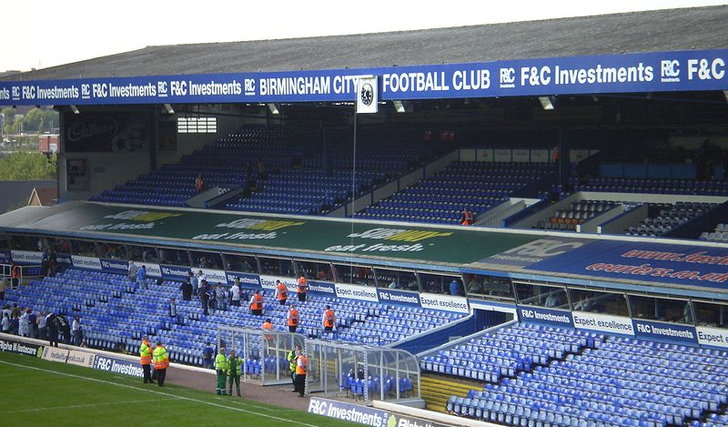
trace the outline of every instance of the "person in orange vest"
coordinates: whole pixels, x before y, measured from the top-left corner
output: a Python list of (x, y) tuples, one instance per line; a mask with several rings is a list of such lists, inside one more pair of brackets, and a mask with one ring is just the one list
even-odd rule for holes
[(461, 214), (460, 221), (461, 225), (472, 225), (474, 222), (474, 216), (472, 211), (466, 207), (467, 208), (464, 208)]
[(335, 324), (335, 313), (328, 304), (324, 311), (322, 320), (325, 333), (326, 332), (332, 332)]
[(21, 273), (21, 269), (19, 265), (14, 262), (12, 262), (11, 267), (11, 288), (15, 288), (19, 286), (20, 282)]
[[(273, 330), (274, 326), (270, 318), (267, 318), (263, 324), (261, 329), (268, 330)], [(266, 334), (263, 336), (266, 341), (269, 342), (273, 339), (273, 335), (271, 334)]]
[(306, 302), (306, 294), (308, 290), (308, 288), (307, 279), (302, 275), (301, 275), (298, 280), (297, 285), (297, 292), (298, 300), (302, 302)]
[(291, 304), (287, 316), (287, 323), (289, 328), (289, 332), (294, 333), (296, 332), (299, 322), (300, 318), (299, 311), (295, 307), (295, 305)]
[(304, 353), (299, 349), (297, 349), (297, 354), (295, 376), (295, 391), (298, 391), (300, 397), (305, 397), (305, 387), (306, 377), (308, 369), (308, 359)]
[(280, 305), (285, 305), (287, 301), (287, 289), (286, 285), (279, 280), (276, 281), (275, 297), (278, 301)]
[(165, 347), (163, 346), (161, 341), (158, 341), (154, 349), (153, 354), (153, 360), (157, 377), (157, 382), (158, 386), (162, 387), (164, 383), (166, 375), (166, 370), (169, 366), (169, 360), (167, 351)]
[(252, 315), (258, 315), (262, 316), (263, 312), (263, 307), (264, 303), (263, 296), (261, 295), (259, 290), (255, 290), (251, 298), (249, 303)]
[(140, 362), (142, 366), (143, 370), (144, 383), (154, 383), (151, 374), (152, 349), (147, 336), (144, 336), (140, 345), (139, 354), (140, 352)]

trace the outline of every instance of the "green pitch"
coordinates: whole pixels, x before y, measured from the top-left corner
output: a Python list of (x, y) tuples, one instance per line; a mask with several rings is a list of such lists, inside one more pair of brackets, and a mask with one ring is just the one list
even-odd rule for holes
[(41, 360), (26, 356), (0, 352), (0, 387), (2, 394), (0, 401), (0, 424), (4, 426), (148, 426), (156, 425), (173, 426), (227, 426), (231, 425), (250, 426), (354, 426), (358, 425), (301, 411), (244, 400), (231, 400), (199, 391), (174, 385), (160, 387), (142, 387), (137, 378), (80, 367)]

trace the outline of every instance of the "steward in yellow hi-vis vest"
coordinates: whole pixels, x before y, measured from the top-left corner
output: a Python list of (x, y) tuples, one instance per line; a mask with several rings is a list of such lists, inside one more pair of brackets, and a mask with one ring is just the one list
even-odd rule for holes
[(153, 352), (153, 361), (157, 378), (157, 383), (160, 387), (164, 385), (164, 381), (166, 376), (166, 370), (169, 366), (169, 361), (168, 354), (166, 349), (161, 342), (157, 342)]
[(151, 345), (149, 342), (148, 337), (144, 336), (142, 340), (139, 350), (140, 356), (140, 362), (143, 369), (144, 383), (154, 383), (151, 374), (152, 350)]
[(237, 391), (237, 395), (241, 397), (240, 388), (240, 375), (242, 368), (243, 359), (236, 356), (235, 350), (231, 350), (230, 355), (227, 361), (228, 363), (228, 381), (229, 379), (228, 388), (228, 394), (232, 396), (232, 391), (233, 383), (235, 383)]
[(220, 395), (225, 394), (225, 385), (227, 378), (227, 372), (229, 367), (227, 358), (225, 355), (225, 348), (220, 348), (217, 355), (215, 359), (215, 368), (217, 376), (216, 390), (216, 394)]

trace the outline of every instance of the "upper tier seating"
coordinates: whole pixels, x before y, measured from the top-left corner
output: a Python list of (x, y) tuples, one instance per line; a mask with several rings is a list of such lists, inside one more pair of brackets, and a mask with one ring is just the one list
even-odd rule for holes
[(582, 200), (570, 205), (569, 209), (558, 210), (550, 217), (548, 221), (542, 221), (537, 224), (536, 228), (550, 230), (567, 230), (572, 231), (576, 230), (576, 226), (585, 222), (615, 207), (619, 203), (612, 201), (590, 200)]
[(157, 170), (106, 191), (89, 199), (94, 201), (147, 204), (170, 206), (185, 206), (185, 201), (196, 194), (195, 179), (201, 173), (207, 188), (219, 187), (222, 192), (234, 189), (244, 190), (241, 196), (212, 207), (224, 209), (291, 214), (319, 214), (326, 213), (346, 200), (422, 164), (426, 156), (426, 147), (410, 144), (408, 136), (397, 133), (363, 132), (354, 157), (353, 146), (346, 140), (324, 142), (318, 132), (272, 129), (244, 129), (218, 140), (189, 155), (184, 156), (177, 164), (163, 166)]
[(660, 179), (638, 178), (592, 178), (585, 184), (580, 184), (578, 178), (571, 178), (570, 183), (573, 191), (590, 191), (613, 192), (666, 194), (710, 195), (711, 196), (724, 196), (728, 195), (728, 182), (718, 181), (705, 181), (681, 179)]
[[(270, 177), (257, 185), (257, 190), (249, 197), (241, 197), (224, 205), (227, 210), (297, 214), (312, 214), (317, 215), (326, 212), (350, 197), (352, 193), (352, 180), (351, 173), (345, 172), (334, 172), (329, 175), (319, 170), (285, 170), (278, 175)], [(357, 195), (362, 188), (369, 188), (377, 181), (382, 180), (385, 174), (371, 171), (358, 171), (356, 175), (356, 182), (355, 186)]]
[(631, 235), (657, 237), (668, 233), (687, 222), (706, 213), (717, 206), (719, 204), (713, 203), (683, 202), (677, 202), (674, 204), (652, 204), (656, 209), (649, 209), (655, 214), (651, 214), (639, 223), (631, 225), (625, 230), (625, 234)]
[(91, 201), (144, 204), (165, 206), (186, 207), (185, 201), (197, 194), (194, 185), (195, 179), (198, 174), (202, 174), (208, 186), (213, 187), (218, 186), (224, 189), (239, 187), (245, 184), (245, 177), (239, 170), (233, 167), (225, 167), (205, 165), (192, 166), (186, 163), (166, 165), (151, 173), (137, 178), (120, 185), (115, 186), (113, 190), (105, 190), (100, 195), (91, 197)]
[[(302, 156), (304, 149), (300, 147), (313, 139), (313, 135), (309, 133), (297, 132), (286, 133), (278, 130), (258, 129), (245, 129), (222, 138), (189, 155), (183, 156), (178, 163), (163, 166), (149, 174), (141, 176), (91, 198), (92, 201), (147, 204), (184, 207), (186, 201), (197, 193), (194, 184), (198, 174), (202, 175), (207, 188), (219, 187), (224, 191), (253, 184), (257, 172), (259, 159), (266, 168), (280, 168), (290, 166), (293, 159)], [(291, 141), (294, 136), (298, 138), (299, 144), (288, 146), (283, 150), (280, 145)]]
[(454, 162), (442, 171), (375, 204), (356, 214), (356, 218), (438, 223), (457, 223), (464, 208), (469, 208), (476, 218), (491, 208), (503, 202), (526, 186), (549, 176), (553, 167), (547, 164), (492, 163), (484, 162)]

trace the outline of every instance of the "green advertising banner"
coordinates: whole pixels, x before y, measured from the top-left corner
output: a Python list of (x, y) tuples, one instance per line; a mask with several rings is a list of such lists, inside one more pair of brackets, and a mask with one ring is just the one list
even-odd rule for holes
[(333, 219), (228, 213), (111, 205), (82, 202), (70, 202), (53, 208), (44, 208), (45, 215), (28, 215), (28, 221), (4, 221), (0, 216), (0, 226), (7, 230), (44, 231), (67, 234), (98, 236), (124, 235), (150, 239), (170, 239), (211, 244), (240, 245), (291, 251), (312, 251), (340, 256), (369, 256), (379, 258), (403, 259), (428, 263), (465, 264), (475, 262), (533, 241), (543, 237), (538, 235), (495, 232), (459, 226), (439, 227), (400, 225), (385, 225), (367, 222)]

